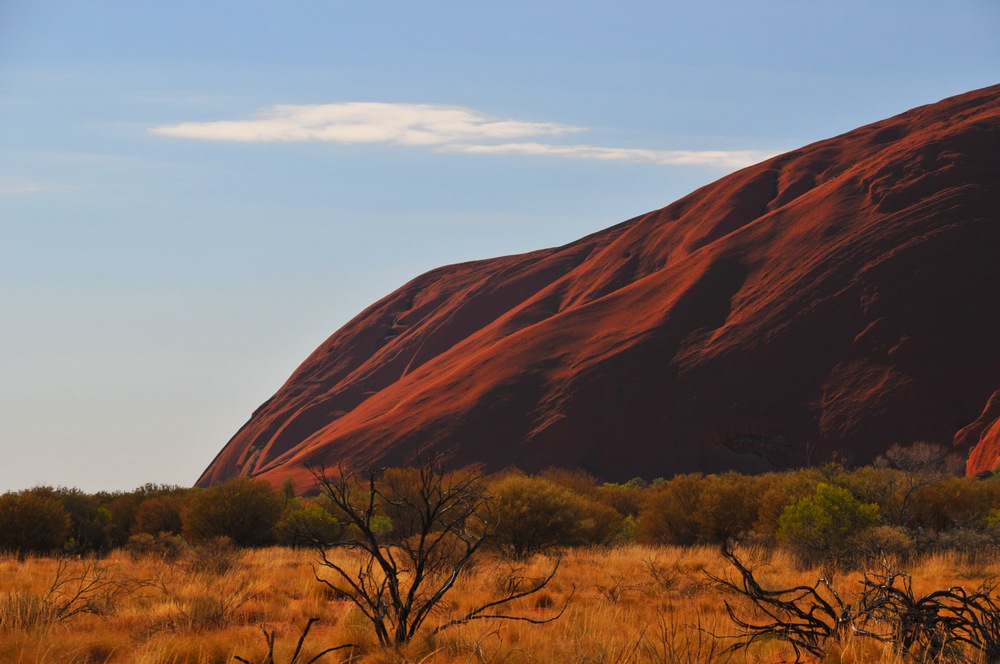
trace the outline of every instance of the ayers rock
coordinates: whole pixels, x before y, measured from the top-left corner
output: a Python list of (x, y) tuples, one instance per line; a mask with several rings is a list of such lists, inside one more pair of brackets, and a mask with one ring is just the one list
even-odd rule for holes
[(426, 273), (368, 308), (323, 343), (231, 439), (197, 482), (203, 486), (237, 475), (294, 480), (301, 490), (312, 483), (305, 465), (360, 467), (407, 464), (422, 452), (443, 451), (454, 465), (478, 464), (489, 470), (515, 465), (531, 472), (552, 465), (582, 468), (608, 480), (730, 469), (752, 472), (836, 459), (865, 463), (894, 443), (924, 440), (955, 445), (970, 455), (970, 474), (1000, 463), (1000, 85), (940, 101), (780, 156), (725, 177), (663, 208), (558, 248), (449, 266)]

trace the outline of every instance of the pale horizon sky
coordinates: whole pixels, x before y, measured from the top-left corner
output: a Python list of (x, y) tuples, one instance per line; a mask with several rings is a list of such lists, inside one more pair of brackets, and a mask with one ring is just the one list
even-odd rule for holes
[(125, 491), (147, 482), (191, 485), (232, 435), (322, 341), (364, 308), (416, 276), (441, 265), (559, 245), (666, 204), (744, 165), (955, 94), (1000, 82), (1000, 5), (995, 0), (798, 2), (455, 2), (143, 2), (0, 0), (0, 451), (0, 492), (42, 484)]

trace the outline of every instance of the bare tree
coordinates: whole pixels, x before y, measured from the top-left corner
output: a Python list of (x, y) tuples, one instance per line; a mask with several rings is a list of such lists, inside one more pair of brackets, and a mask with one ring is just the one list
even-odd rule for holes
[[(479, 554), (494, 524), (492, 502), (479, 475), (444, 472), (436, 458), (411, 469), (370, 471), (366, 480), (342, 469), (335, 477), (313, 469), (321, 494), (331, 502), (334, 515), (344, 523), (343, 535), (338, 542), (326, 542), (313, 538), (319, 550), (321, 568), (332, 571), (332, 579), (315, 573), (317, 579), (336, 593), (354, 603), (371, 624), (381, 645), (385, 646), (405, 643), (412, 639)], [(558, 569), (558, 561), (549, 574), (516, 588), (435, 627), (434, 632), (473, 620), (488, 619), (518, 620), (539, 624), (557, 619), (566, 608), (543, 620), (507, 613), (510, 603), (538, 592), (549, 584)], [(353, 553), (346, 562), (330, 550), (335, 547)]]

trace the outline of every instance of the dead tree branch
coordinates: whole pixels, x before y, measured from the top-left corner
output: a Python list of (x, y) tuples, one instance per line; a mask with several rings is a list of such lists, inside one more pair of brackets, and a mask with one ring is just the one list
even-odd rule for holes
[[(292, 656), (288, 664), (299, 664), (299, 658), (305, 641), (313, 625), (321, 619), (312, 616), (308, 621), (299, 638)], [(276, 634), (275, 630), (268, 632), (262, 623), (260, 627), (268, 648), (267, 654), (260, 664), (276, 664), (274, 653)], [(333, 652), (349, 648), (354, 649), (358, 647), (354, 644), (345, 644), (325, 649), (301, 664), (314, 664), (322, 657)], [(250, 660), (234, 655), (235, 660), (244, 664), (254, 664)]]
[(956, 586), (919, 596), (913, 593), (911, 576), (894, 570), (885, 558), (880, 562), (880, 570), (865, 572), (855, 607), (844, 603), (835, 589), (823, 578), (812, 586), (798, 586), (782, 589), (765, 589), (756, 579), (752, 570), (727, 549), (722, 554), (740, 572), (738, 582), (708, 575), (723, 588), (750, 601), (752, 617), (742, 617), (727, 600), (725, 605), (730, 619), (741, 632), (733, 637), (740, 640), (727, 651), (749, 648), (755, 642), (776, 638), (788, 642), (796, 652), (796, 662), (800, 662), (804, 652), (820, 659), (826, 654), (828, 642), (840, 642), (848, 633), (886, 643), (907, 659), (962, 664), (983, 661), (1000, 662), (1000, 599), (995, 592), (997, 584), (991, 580), (972, 591)]
[(825, 652), (824, 644), (828, 639), (839, 640), (850, 626), (852, 618), (851, 606), (844, 603), (825, 578), (819, 580), (813, 585), (770, 590), (762, 587), (755, 577), (752, 569), (743, 564), (732, 551), (725, 547), (721, 554), (739, 571), (740, 579), (736, 582), (712, 575), (708, 576), (722, 587), (749, 600), (756, 611), (765, 618), (758, 620), (741, 617), (727, 599), (725, 605), (729, 618), (742, 632), (737, 636), (742, 640), (729, 648), (729, 652), (747, 648), (757, 642), (776, 638), (788, 642), (796, 652), (796, 662), (800, 661), (803, 651), (815, 657), (822, 657)]

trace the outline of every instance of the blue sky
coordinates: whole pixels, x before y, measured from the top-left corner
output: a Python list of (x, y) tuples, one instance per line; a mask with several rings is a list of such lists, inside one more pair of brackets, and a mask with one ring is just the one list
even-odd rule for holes
[(960, 92), (1000, 82), (1000, 5), (995, 0), (823, 2), (337, 2), (141, 2), (0, 0), (0, 450), (0, 491), (45, 484), (112, 490), (153, 482), (191, 484), (234, 432), (319, 343), (363, 308), (423, 271), (440, 265), (560, 244), (663, 205), (745, 164)]

